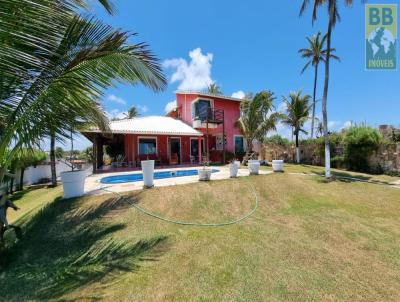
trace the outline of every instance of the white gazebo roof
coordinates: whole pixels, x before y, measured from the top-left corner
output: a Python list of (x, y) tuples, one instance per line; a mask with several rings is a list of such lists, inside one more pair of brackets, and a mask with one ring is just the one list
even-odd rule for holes
[[(111, 133), (122, 134), (132, 134), (171, 135), (199, 136), (203, 136), (203, 134), (180, 120), (169, 117), (161, 116), (147, 116), (145, 117), (139, 117), (131, 119), (126, 119), (114, 121), (111, 121), (109, 126)], [(99, 133), (103, 132), (100, 129), (92, 128), (81, 132), (95, 132)]]

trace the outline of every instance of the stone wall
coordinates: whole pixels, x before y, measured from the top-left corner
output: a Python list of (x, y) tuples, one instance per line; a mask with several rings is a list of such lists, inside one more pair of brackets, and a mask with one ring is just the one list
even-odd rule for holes
[(400, 171), (400, 144), (389, 144), (391, 145), (387, 145), (381, 146), (377, 152), (369, 158), (369, 164), (374, 167), (378, 166), (382, 167), (384, 171)]
[[(380, 167), (385, 171), (400, 171), (400, 144), (391, 144), (389, 145), (382, 145), (377, 152), (369, 158), (369, 165), (374, 168)], [(274, 159), (283, 159), (287, 162), (295, 162), (295, 150), (294, 146), (284, 146), (272, 144), (255, 144), (254, 151), (259, 152), (259, 159), (266, 160), (270, 162)], [(301, 162), (306, 164), (319, 165), (324, 165), (324, 156), (318, 145), (314, 144), (300, 145), (301, 155)], [(337, 156), (344, 156), (344, 147), (340, 146), (333, 151), (332, 157)]]

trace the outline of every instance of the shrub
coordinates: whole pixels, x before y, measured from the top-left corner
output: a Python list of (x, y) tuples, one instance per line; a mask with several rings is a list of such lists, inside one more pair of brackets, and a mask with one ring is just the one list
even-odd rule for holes
[[(332, 132), (329, 136), (330, 149), (330, 153), (331, 155), (335, 155), (335, 149), (341, 145), (343, 141), (343, 137), (342, 134), (336, 132)], [(321, 158), (324, 158), (325, 154), (325, 148), (324, 137), (320, 137), (315, 139), (314, 140), (318, 147), (318, 153)]]
[(285, 138), (278, 134), (276, 134), (270, 137), (265, 138), (265, 143), (269, 143), (278, 145), (283, 146), (288, 146), (290, 145), (290, 141), (286, 138)]
[(380, 144), (382, 138), (379, 132), (375, 129), (371, 127), (364, 125), (356, 125), (347, 129), (344, 137), (345, 151), (345, 158), (349, 168), (352, 170), (363, 172), (369, 172), (370, 168), (368, 164), (368, 159), (378, 148)]
[(337, 168), (339, 169), (344, 168), (345, 164), (345, 157), (343, 156), (335, 156), (331, 158), (331, 164), (332, 168)]

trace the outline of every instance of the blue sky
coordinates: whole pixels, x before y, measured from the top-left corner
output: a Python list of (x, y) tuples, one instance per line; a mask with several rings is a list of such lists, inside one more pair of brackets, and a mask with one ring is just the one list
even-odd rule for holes
[[(273, 90), (277, 98), (276, 105), (281, 104), (281, 97), (293, 90), (303, 89), (307, 93), (312, 94), (313, 73), (311, 68), (303, 76), (299, 73), (306, 62), (298, 56), (298, 49), (307, 46), (306, 36), (325, 31), (327, 23), (326, 8), (320, 9), (319, 19), (312, 27), (310, 9), (303, 17), (299, 18), (300, 1), (287, 0), (273, 1), (258, 0), (248, 1), (232, 0), (228, 1), (218, 0), (188, 1), (178, 0), (158, 1), (154, 0), (138, 1), (121, 0), (116, 2), (117, 12), (114, 16), (108, 16), (100, 6), (93, 7), (91, 12), (106, 22), (122, 29), (139, 33), (131, 42), (146, 42), (165, 66), (170, 66), (164, 70), (169, 80), (167, 89), (161, 93), (156, 93), (140, 85), (134, 86), (120, 85), (107, 91), (102, 104), (110, 115), (117, 115), (125, 111), (132, 105), (136, 105), (143, 115), (155, 115), (164, 114), (165, 105), (175, 99), (174, 91), (179, 88), (200, 88), (210, 81), (217, 82), (227, 96), (239, 91), (256, 92), (265, 89)], [(400, 81), (399, 71), (365, 71), (364, 66), (365, 46), (364, 29), (365, 7), (357, 0), (351, 9), (344, 7), (343, 1), (339, 1), (342, 20), (336, 27), (333, 34), (333, 44), (342, 61), (332, 63), (328, 110), (331, 129), (339, 129), (349, 122), (366, 122), (374, 126), (384, 123), (399, 125), (399, 109)], [(322, 96), (323, 82), (323, 69), (321, 65), (318, 91), (318, 98)], [(287, 136), (287, 130), (280, 127), (278, 131)], [(390, 0), (378, 3), (392, 3), (397, 1)], [(77, 146), (83, 146), (88, 144), (83, 141)], [(317, 112), (321, 112), (319, 102)]]

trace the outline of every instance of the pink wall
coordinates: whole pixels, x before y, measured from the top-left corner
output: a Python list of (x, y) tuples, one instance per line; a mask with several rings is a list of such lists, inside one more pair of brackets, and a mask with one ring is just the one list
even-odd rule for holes
[[(223, 109), (225, 117), (225, 133), (227, 140), (227, 145), (226, 147), (227, 151), (234, 152), (234, 135), (241, 135), (239, 129), (235, 127), (235, 122), (239, 119), (240, 115), (240, 102), (232, 100), (227, 100), (222, 98), (206, 96), (202, 96), (201, 94), (190, 94), (176, 93), (177, 106), (180, 111), (180, 115), (182, 120), (188, 124), (192, 126), (192, 102), (199, 97), (203, 99), (212, 99), (214, 102), (214, 109)], [(222, 125), (220, 125), (215, 129), (209, 129), (209, 134), (222, 134)], [(197, 129), (204, 133), (207, 131), (204, 129)], [(212, 141), (210, 138), (210, 142)]]
[[(147, 135), (125, 134), (125, 157), (127, 161), (136, 161), (139, 155), (138, 152), (138, 137), (157, 137), (157, 157), (160, 158), (162, 163), (167, 164), (169, 163), (168, 150), (168, 141), (169, 137), (175, 137), (173, 138), (179, 137), (181, 140), (181, 157), (182, 163), (190, 163), (190, 139), (191, 137), (187, 136), (179, 136), (157, 135)], [(198, 139), (197, 137), (193, 137), (194, 138)]]

